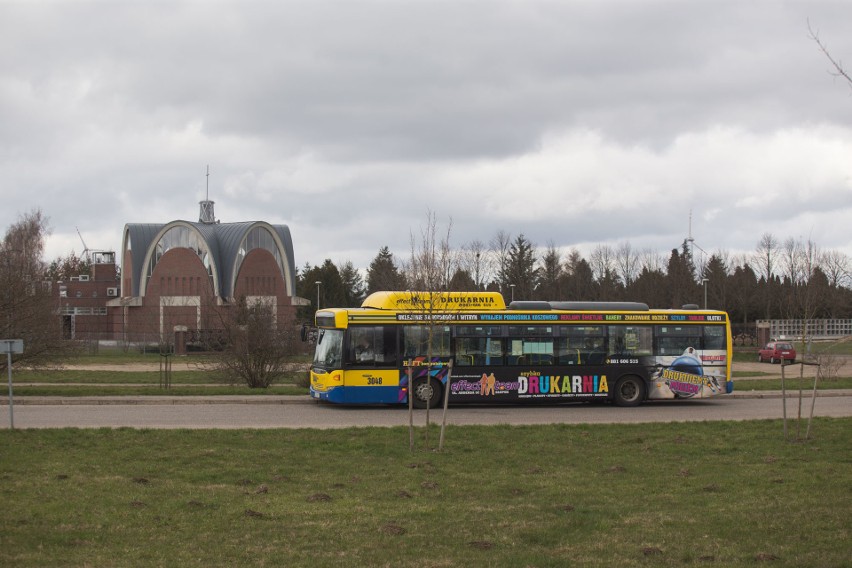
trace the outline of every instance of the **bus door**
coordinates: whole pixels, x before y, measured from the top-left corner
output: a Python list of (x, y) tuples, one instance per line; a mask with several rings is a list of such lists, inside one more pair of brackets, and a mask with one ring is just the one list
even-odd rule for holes
[(347, 332), (344, 351), (344, 384), (346, 388), (346, 402), (356, 403), (360, 402), (391, 403), (400, 403), (400, 377), (398, 361), (398, 349), (397, 326), (366, 325), (364, 326), (350, 326)]

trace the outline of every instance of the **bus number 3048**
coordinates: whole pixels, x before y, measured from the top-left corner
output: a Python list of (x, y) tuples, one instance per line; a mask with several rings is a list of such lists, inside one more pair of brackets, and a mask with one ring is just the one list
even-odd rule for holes
[(381, 385), (382, 383), (382, 378), (378, 377), (367, 377), (367, 385)]

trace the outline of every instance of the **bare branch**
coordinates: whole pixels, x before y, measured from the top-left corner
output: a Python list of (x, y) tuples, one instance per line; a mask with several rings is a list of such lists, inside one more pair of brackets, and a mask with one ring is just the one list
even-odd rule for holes
[(824, 43), (820, 39), (818, 33), (813, 30), (808, 19), (808, 26), (809, 38), (814, 41), (822, 52), (833, 66), (835, 70), (834, 72), (828, 72), (833, 76), (845, 79), (852, 89), (852, 78), (844, 69), (841, 61), (834, 59)]

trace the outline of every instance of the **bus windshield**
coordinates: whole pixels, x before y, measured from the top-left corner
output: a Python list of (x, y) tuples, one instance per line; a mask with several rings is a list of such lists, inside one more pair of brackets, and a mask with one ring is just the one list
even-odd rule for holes
[(318, 330), (316, 349), (313, 362), (313, 367), (328, 370), (341, 368), (343, 348), (343, 330), (323, 329)]

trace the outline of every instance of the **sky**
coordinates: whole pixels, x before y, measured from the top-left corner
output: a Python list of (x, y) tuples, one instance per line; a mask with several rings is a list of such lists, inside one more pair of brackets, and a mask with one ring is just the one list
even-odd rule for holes
[(0, 227), (4, 229), (35, 208), (50, 218), (45, 260), (88, 249), (120, 251), (124, 224), (199, 220), (199, 200), (211, 199), (219, 222), (265, 221), (290, 227), (297, 266), (350, 262), (364, 270), (384, 245), (404, 259), (432, 214), (455, 248), (477, 240), (486, 244), (500, 231), (564, 251), (576, 248), (587, 255), (599, 243), (668, 252), (690, 235), (703, 251), (737, 255), (754, 251), (762, 234), (815, 241), (820, 248), (852, 253), (852, 86), (832, 74), (832, 65), (810, 36), (809, 26), (836, 60), (852, 62), (852, 1), (689, 0), (507, 1), (215, 1), (0, 1)]

